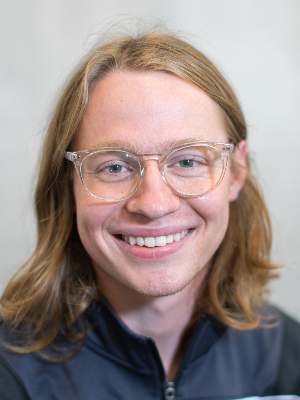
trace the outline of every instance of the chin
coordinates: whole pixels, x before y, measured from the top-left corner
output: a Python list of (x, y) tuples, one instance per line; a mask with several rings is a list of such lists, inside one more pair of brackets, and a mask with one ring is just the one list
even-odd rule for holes
[(183, 290), (190, 282), (189, 280), (185, 281), (178, 282), (174, 282), (172, 279), (164, 277), (158, 279), (157, 277), (147, 282), (139, 282), (133, 289), (139, 293), (147, 297), (165, 297), (173, 295)]

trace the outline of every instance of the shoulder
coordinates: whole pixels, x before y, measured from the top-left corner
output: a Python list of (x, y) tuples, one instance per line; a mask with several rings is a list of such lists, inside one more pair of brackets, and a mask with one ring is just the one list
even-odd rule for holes
[(6, 351), (4, 344), (5, 342), (9, 343), (10, 331), (0, 318), (0, 400), (31, 400), (31, 398), (22, 379), (11, 364), (7, 359), (10, 353), (7, 349)]
[(0, 354), (0, 400), (31, 400), (27, 390), (23, 382), (19, 376), (14, 370)]
[(274, 387), (274, 394), (295, 394), (300, 395), (300, 323), (288, 316), (282, 313), (282, 330), (281, 349), (277, 380)]
[[(215, 371), (214, 375), (218, 376), (219, 389), (218, 394), (221, 399), (227, 389), (230, 394), (234, 389), (238, 398), (253, 396), (282, 396), (287, 395), (300, 396), (300, 324), (274, 307), (268, 307), (265, 311), (266, 318), (265, 326), (252, 330), (242, 331), (232, 328), (228, 328), (206, 355), (205, 371), (209, 371), (210, 377), (206, 375), (205, 381), (201, 387), (202, 393), (207, 381), (212, 382), (211, 371)], [(205, 375), (204, 368), (201, 374)]]

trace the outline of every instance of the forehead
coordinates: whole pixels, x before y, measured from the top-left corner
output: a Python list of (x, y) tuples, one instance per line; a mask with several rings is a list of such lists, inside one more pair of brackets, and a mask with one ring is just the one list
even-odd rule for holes
[(130, 148), (138, 152), (162, 151), (171, 146), (189, 141), (199, 140), (204, 141), (227, 141), (228, 137), (221, 110), (217, 103), (208, 96), (205, 92), (193, 85), (173, 75), (161, 72), (145, 72), (115, 71), (97, 81), (91, 91), (88, 107), (72, 145), (73, 151), (90, 149), (96, 147), (116, 146)]

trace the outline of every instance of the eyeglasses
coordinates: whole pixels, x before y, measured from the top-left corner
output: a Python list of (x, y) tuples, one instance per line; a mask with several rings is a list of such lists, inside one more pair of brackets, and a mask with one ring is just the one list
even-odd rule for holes
[(146, 160), (156, 160), (163, 179), (167, 185), (177, 194), (183, 197), (199, 197), (215, 189), (221, 182), (225, 172), (229, 154), (233, 151), (234, 144), (206, 142), (186, 143), (162, 154), (139, 154), (123, 148), (108, 147), (82, 151), (65, 153), (65, 158), (73, 162), (82, 183), (91, 196), (106, 202), (116, 202), (126, 199), (136, 191), (142, 182), (146, 167)]

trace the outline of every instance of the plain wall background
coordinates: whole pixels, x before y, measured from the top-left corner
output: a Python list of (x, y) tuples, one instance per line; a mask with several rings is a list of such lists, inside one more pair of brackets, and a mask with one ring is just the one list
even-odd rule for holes
[(273, 282), (271, 300), (300, 320), (300, 150), (300, 4), (299, 0), (88, 0), (12, 0), (8, 1), (0, 0), (0, 155), (1, 163), (0, 186), (0, 236), (0, 293), (11, 275), (33, 250), (36, 236), (34, 215), (32, 203), (37, 162), (50, 107), (60, 86), (75, 63), (94, 41), (96, 32), (103, 31), (114, 22), (123, 21), (122, 26), (135, 26), (127, 16), (138, 17), (149, 23), (161, 21), (169, 28), (185, 32), (188, 40), (211, 58), (226, 76), (236, 92), (244, 111), (249, 130), (248, 143), (273, 221), (274, 233), (273, 260), (290, 264), (281, 273), (281, 278)]

